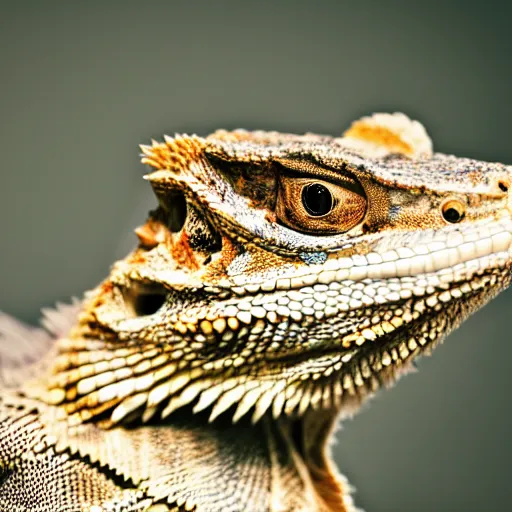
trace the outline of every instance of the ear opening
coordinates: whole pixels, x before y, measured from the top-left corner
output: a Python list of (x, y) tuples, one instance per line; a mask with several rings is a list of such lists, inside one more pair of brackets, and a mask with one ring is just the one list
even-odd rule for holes
[(157, 312), (165, 302), (168, 292), (164, 286), (158, 283), (137, 283), (129, 288), (123, 290), (123, 298), (131, 317), (149, 316)]

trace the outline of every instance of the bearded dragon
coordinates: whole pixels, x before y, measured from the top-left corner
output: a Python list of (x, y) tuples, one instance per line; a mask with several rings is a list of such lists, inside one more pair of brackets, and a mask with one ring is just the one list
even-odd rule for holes
[(512, 167), (436, 153), (423, 126), (402, 114), (376, 114), (354, 122), (342, 137), (220, 130), (206, 137), (179, 135), (142, 147), (142, 162), (151, 168), (146, 176), (159, 202), (144, 225), (136, 229), (139, 245), (124, 259), (114, 264), (108, 278), (78, 302), (44, 311), (41, 328), (27, 327), (4, 314), (0, 319), (0, 509), (7, 511), (323, 511), (356, 511), (347, 483), (330, 458), (329, 443), (335, 425), (383, 386), (391, 384), (408, 370), (419, 355), (428, 353), (459, 324), (511, 283), (512, 212), (509, 191)]

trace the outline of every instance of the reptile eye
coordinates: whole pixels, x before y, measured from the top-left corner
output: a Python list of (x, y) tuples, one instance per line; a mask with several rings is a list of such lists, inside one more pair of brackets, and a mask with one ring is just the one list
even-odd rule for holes
[(317, 217), (323, 216), (329, 213), (333, 206), (333, 198), (328, 188), (320, 183), (313, 183), (303, 187), (302, 192), (302, 203), (307, 212), (311, 215)]
[(465, 209), (464, 205), (460, 202), (456, 200), (448, 200), (442, 207), (442, 215), (446, 222), (452, 223), (456, 223), (460, 222), (463, 218), (465, 214)]
[(355, 179), (345, 176), (340, 177), (339, 184), (328, 181), (319, 181), (318, 178), (287, 175), (282, 175), (279, 179), (279, 186), (276, 207), (276, 213), (278, 220), (287, 226), (298, 231), (319, 235), (342, 233), (351, 229), (361, 222), (366, 211), (367, 202), (362, 187)]

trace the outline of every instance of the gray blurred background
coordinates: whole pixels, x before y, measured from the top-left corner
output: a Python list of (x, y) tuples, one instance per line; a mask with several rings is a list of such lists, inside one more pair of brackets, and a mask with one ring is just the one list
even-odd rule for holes
[[(218, 127), (238, 127), (338, 134), (356, 117), (374, 111), (403, 111), (425, 123), (439, 151), (512, 164), (511, 129), (511, 9), (501, 3), (372, 2), (194, 2), (0, 2), (0, 255), (0, 308), (30, 322), (37, 321), (39, 308), (81, 293), (103, 279), (114, 259), (123, 256), (135, 242), (132, 231), (154, 204), (138, 160), (138, 144), (178, 131), (205, 134)], [(508, 291), (470, 320), (430, 357), (419, 361), (420, 373), (406, 377), (391, 391), (383, 392), (339, 432), (334, 450), (339, 466), (357, 489), (356, 502), (368, 512), (509, 511), (512, 450), (510, 401), (512, 346), (510, 331), (512, 294)]]

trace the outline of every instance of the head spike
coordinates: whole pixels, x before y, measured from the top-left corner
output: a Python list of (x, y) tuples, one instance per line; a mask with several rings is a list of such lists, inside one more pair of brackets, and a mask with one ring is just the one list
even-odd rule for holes
[(173, 138), (166, 135), (162, 144), (151, 138), (151, 145), (139, 145), (142, 152), (142, 162), (157, 169), (165, 169), (179, 172), (187, 168), (191, 163), (199, 158), (203, 151), (205, 144), (205, 140), (196, 136), (185, 136), (177, 135)]

